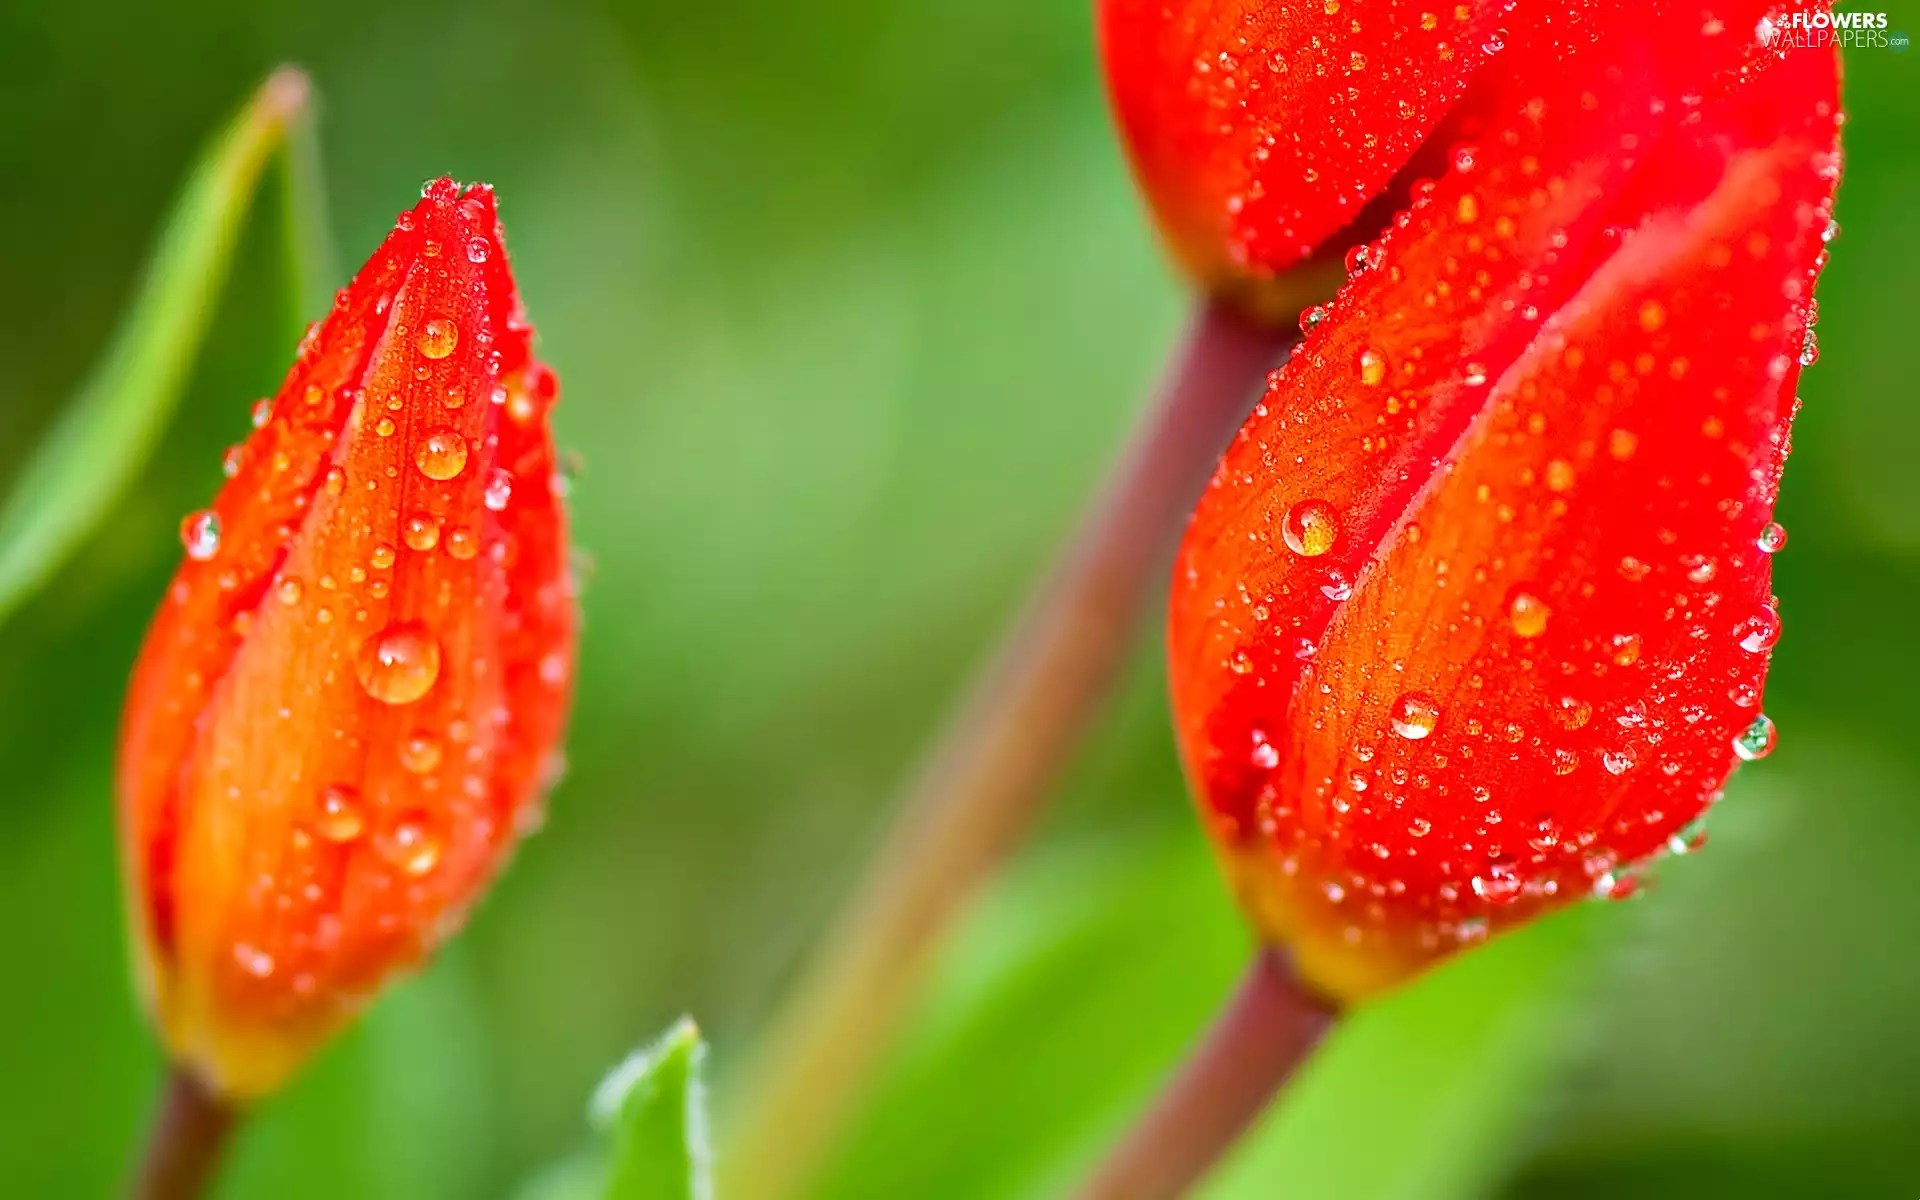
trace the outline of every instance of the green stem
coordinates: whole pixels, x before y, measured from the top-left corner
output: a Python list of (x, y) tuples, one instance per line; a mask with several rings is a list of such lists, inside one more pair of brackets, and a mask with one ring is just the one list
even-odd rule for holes
[(746, 1106), (720, 1159), (725, 1196), (778, 1200), (802, 1188), (861, 1097), (933, 947), (973, 891), (1017, 842), (1054, 779), (1077, 746), (1133, 645), (1144, 612), (1163, 582), (1177, 535), (1231, 435), (1241, 424), (1289, 338), (1214, 302), (1202, 308), (1162, 388), (1098, 501), (991, 668), (941, 739), (892, 829), (800, 985), (776, 1018), (757, 1074), (743, 1091)]

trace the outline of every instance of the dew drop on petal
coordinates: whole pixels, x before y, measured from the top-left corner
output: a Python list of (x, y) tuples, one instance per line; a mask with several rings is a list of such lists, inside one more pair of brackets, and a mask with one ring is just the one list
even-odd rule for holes
[(1786, 546), (1788, 538), (1787, 531), (1783, 525), (1776, 523), (1770, 523), (1761, 530), (1757, 540), (1758, 548), (1764, 553), (1775, 554)]
[(1360, 377), (1363, 383), (1369, 386), (1374, 386), (1383, 382), (1387, 374), (1387, 364), (1385, 358), (1376, 350), (1370, 348), (1362, 350), (1358, 358), (1358, 366)]
[(423, 552), (431, 550), (438, 544), (440, 536), (440, 526), (438, 521), (427, 513), (416, 513), (408, 518), (403, 524), (402, 531), (403, 540), (410, 549)]
[(416, 344), (422, 355), (429, 359), (443, 359), (449, 356), (457, 346), (459, 335), (458, 326), (451, 320), (444, 318), (431, 318), (424, 322), (416, 340)]
[(443, 756), (443, 743), (436, 737), (426, 732), (416, 732), (405, 739), (401, 745), (399, 755), (402, 765), (409, 771), (416, 774), (427, 774), (439, 766)]
[(1618, 749), (1604, 752), (1601, 757), (1602, 766), (1611, 775), (1621, 775), (1632, 769), (1638, 758), (1631, 747), (1623, 747)]
[(222, 530), (218, 516), (210, 510), (201, 510), (190, 514), (183, 520), (180, 529), (180, 536), (188, 558), (197, 561), (208, 561), (219, 551)]
[(1781, 624), (1778, 616), (1770, 607), (1748, 619), (1741, 627), (1739, 645), (1749, 653), (1764, 653), (1777, 644), (1781, 630)]
[(500, 513), (506, 509), (510, 501), (514, 481), (512, 475), (503, 469), (495, 468), (489, 474), (487, 484), (483, 494), (483, 502), (488, 510)]
[(320, 794), (316, 814), (312, 823), (315, 830), (326, 840), (337, 843), (351, 842), (360, 836), (365, 826), (365, 812), (358, 793), (344, 784), (325, 787)]
[(1756, 717), (1748, 727), (1733, 740), (1733, 748), (1737, 757), (1743, 761), (1756, 761), (1769, 755), (1775, 747), (1777, 740), (1777, 730), (1772, 720), (1763, 714)]
[(397, 558), (396, 550), (385, 542), (375, 546), (370, 555), (370, 565), (377, 570), (386, 570), (393, 566)]
[(1531, 639), (1540, 636), (1545, 630), (1552, 610), (1545, 602), (1531, 592), (1522, 590), (1514, 592), (1509, 603), (1509, 618), (1511, 626), (1518, 636)]
[(431, 689), (439, 677), (442, 653), (438, 639), (419, 622), (405, 622), (387, 627), (363, 643), (356, 657), (356, 671), (363, 688), (370, 696), (387, 704), (402, 705), (418, 700)]
[(449, 428), (431, 432), (422, 440), (416, 451), (415, 460), (419, 470), (430, 479), (438, 481), (451, 480), (460, 474), (468, 460), (468, 447), (465, 437)]
[(1282, 522), (1282, 537), (1289, 549), (1304, 557), (1320, 557), (1331, 550), (1339, 535), (1339, 516), (1334, 506), (1324, 500), (1310, 499), (1295, 504), (1289, 508)]
[(1429, 736), (1436, 728), (1440, 712), (1438, 705), (1430, 696), (1420, 692), (1408, 692), (1399, 697), (1394, 703), (1390, 719), (1391, 727), (1396, 734), (1408, 740), (1421, 740)]
[(447, 532), (445, 539), (445, 551), (451, 557), (460, 561), (469, 561), (476, 557), (479, 551), (479, 539), (474, 530), (466, 526), (458, 526)]
[(426, 814), (414, 811), (404, 815), (375, 838), (375, 846), (381, 856), (407, 874), (416, 877), (426, 875), (438, 865), (442, 849), (440, 840)]
[(469, 262), (479, 264), (487, 262), (491, 252), (489, 244), (485, 238), (476, 236), (467, 241), (465, 249), (466, 256)]

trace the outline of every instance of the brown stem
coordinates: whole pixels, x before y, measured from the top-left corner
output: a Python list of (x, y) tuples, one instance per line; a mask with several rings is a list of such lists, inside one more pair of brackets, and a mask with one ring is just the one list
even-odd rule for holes
[(1079, 1200), (1160, 1200), (1184, 1195), (1232, 1145), (1318, 1043), (1336, 1015), (1333, 1008), (1303, 987), (1279, 951), (1262, 949), (1234, 995), (1187, 1060), (1156, 1097), (1153, 1104), (1093, 1174)]
[(206, 1193), (238, 1115), (237, 1109), (211, 1091), (189, 1071), (174, 1066), (164, 1082), (156, 1117), (128, 1193), (131, 1200), (195, 1200)]
[(1142, 611), (1163, 580), (1177, 535), (1227, 442), (1251, 409), (1260, 383), (1290, 339), (1214, 303), (1204, 307), (1129, 447), (1057, 567), (931, 756), (911, 796), (807, 974), (774, 1023), (760, 1070), (742, 1093), (747, 1104), (721, 1162), (727, 1195), (779, 1200), (800, 1188), (855, 1104), (917, 982), (926, 955), (969, 895), (1017, 840), (1065, 761), (1071, 756), (1134, 642)]

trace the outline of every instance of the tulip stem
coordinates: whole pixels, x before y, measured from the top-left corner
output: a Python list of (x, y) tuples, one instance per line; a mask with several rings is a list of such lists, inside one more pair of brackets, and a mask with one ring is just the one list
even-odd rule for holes
[(189, 1071), (174, 1066), (164, 1082), (155, 1119), (144, 1152), (128, 1193), (132, 1200), (195, 1200), (206, 1192), (239, 1114), (235, 1108), (218, 1096)]
[(1185, 1195), (1228, 1150), (1313, 1050), (1336, 1017), (1336, 1010), (1301, 984), (1282, 952), (1263, 947), (1223, 1011), (1144, 1114), (1093, 1173), (1078, 1200), (1160, 1200)]
[(1252, 408), (1261, 382), (1292, 338), (1213, 302), (1201, 308), (1176, 359), (1099, 498), (989, 670), (939, 740), (883, 843), (803, 979), (772, 1024), (759, 1070), (741, 1093), (745, 1106), (721, 1161), (727, 1195), (777, 1200), (799, 1191), (853, 1110), (937, 940), (973, 891), (1017, 842), (1048, 788), (1078, 744), (1131, 649), (1146, 604), (1162, 585), (1175, 540), (1226, 444)]

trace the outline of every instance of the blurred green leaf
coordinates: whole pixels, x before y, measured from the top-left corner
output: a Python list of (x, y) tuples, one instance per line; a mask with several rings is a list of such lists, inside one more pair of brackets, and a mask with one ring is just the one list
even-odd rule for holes
[(610, 1131), (610, 1151), (605, 1200), (703, 1200), (712, 1194), (703, 1065), (707, 1049), (693, 1020), (684, 1017), (657, 1042), (630, 1057), (607, 1078), (596, 1093), (592, 1107), (596, 1123)]
[[(146, 458), (182, 392), (213, 315), (215, 300), (228, 272), (232, 251), (265, 165), (307, 107), (310, 83), (299, 70), (283, 69), (273, 75), (202, 154), (163, 229), (144, 280), (104, 359), (58, 420), (0, 510), (0, 622), (43, 584), (95, 525)], [(295, 277), (305, 279), (313, 271), (297, 267)]]

